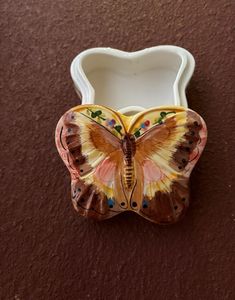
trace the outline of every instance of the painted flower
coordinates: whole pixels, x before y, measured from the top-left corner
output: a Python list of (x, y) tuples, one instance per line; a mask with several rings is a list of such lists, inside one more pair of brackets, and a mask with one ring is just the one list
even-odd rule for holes
[(109, 126), (113, 127), (116, 123), (117, 122), (113, 119), (112, 118), (109, 122)]
[(113, 119), (106, 119), (106, 126), (113, 128), (116, 123), (117, 122)]
[(141, 123), (140, 127), (143, 129), (146, 127), (145, 124), (146, 123)]
[(105, 122), (105, 125), (108, 126), (109, 126), (110, 120), (108, 117)]
[(147, 128), (150, 124), (150, 121), (148, 120), (147, 119), (144, 123)]

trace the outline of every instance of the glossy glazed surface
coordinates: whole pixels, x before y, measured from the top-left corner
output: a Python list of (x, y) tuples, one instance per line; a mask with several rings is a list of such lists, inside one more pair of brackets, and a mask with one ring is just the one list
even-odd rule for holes
[(184, 214), (189, 203), (189, 177), (192, 170), (200, 156), (206, 143), (207, 131), (205, 123), (199, 115), (191, 110), (176, 106), (168, 107), (156, 107), (128, 117), (106, 107), (95, 105), (82, 105), (72, 109), (61, 118), (56, 129), (56, 146), (71, 175), (71, 188), (72, 200), (75, 208), (81, 215), (91, 217), (100, 220), (106, 219), (128, 210), (135, 212), (149, 220), (161, 224), (168, 224), (177, 222)]
[[(110, 1), (104, 0), (48, 0), (34, 1), (4, 0), (1, 5), (1, 106), (0, 110), (1, 120), (1, 171), (0, 258), (0, 299), (68, 300), (72, 299), (159, 300), (208, 300), (234, 299), (234, 245), (235, 219), (234, 155), (233, 136), (235, 120), (234, 105), (234, 67), (231, 62), (234, 54), (233, 37), (233, 26), (234, 22), (233, 1), (221, 0), (158, 1), (142, 0), (137, 1), (123, 0)], [(69, 70), (72, 59), (80, 52), (92, 47), (111, 47), (129, 51), (133, 51), (161, 44), (174, 44), (188, 49), (196, 58), (196, 69), (188, 90), (189, 107), (200, 114), (207, 123), (209, 134), (208, 142), (202, 155), (191, 175), (191, 204), (184, 218), (174, 225), (165, 227), (147, 221), (137, 214), (127, 212), (101, 222), (79, 217), (70, 200), (70, 175), (57, 152), (54, 141), (54, 132), (58, 120), (66, 111), (80, 103), (74, 90)]]

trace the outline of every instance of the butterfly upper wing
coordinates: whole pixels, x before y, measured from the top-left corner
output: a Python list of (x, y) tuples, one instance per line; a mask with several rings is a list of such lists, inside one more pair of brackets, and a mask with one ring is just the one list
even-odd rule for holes
[(119, 116), (114, 112), (104, 107), (89, 105), (82, 105), (74, 108), (66, 113), (60, 120), (57, 126), (56, 133), (56, 144), (59, 152), (64, 162), (68, 168), (71, 174), (72, 198), (74, 206), (80, 214), (93, 217), (100, 219), (108, 218), (122, 211), (125, 207), (125, 205), (120, 206), (120, 202), (124, 202), (120, 184), (121, 164), (121, 158), (120, 139), (123, 134), (125, 129)]
[(172, 223), (178, 220), (184, 213), (188, 204), (189, 189), (188, 184), (190, 174), (193, 168), (200, 156), (205, 145), (207, 132), (205, 123), (201, 117), (194, 111), (178, 107), (171, 108), (167, 107), (166, 108), (152, 109), (140, 115), (137, 119), (133, 121), (128, 131), (136, 135), (136, 148), (135, 161), (138, 178), (138, 188), (133, 195), (132, 201), (138, 202), (137, 212), (152, 221), (159, 223)]

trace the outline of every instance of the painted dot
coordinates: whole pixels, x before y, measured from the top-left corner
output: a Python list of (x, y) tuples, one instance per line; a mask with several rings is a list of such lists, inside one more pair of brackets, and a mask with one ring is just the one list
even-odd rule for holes
[(136, 202), (132, 202), (132, 206), (135, 207), (137, 207), (137, 203)]
[(121, 206), (125, 206), (125, 202), (121, 202)]
[(82, 169), (80, 169), (81, 174), (84, 170)]
[(141, 125), (141, 128), (145, 128), (145, 124), (143, 122)]
[(107, 201), (107, 203), (109, 207), (109, 208), (113, 208), (114, 207), (114, 203), (115, 203), (113, 199), (111, 198), (110, 197)]
[(178, 206), (174, 206), (174, 209), (177, 210)]
[(178, 170), (179, 168), (181, 171), (182, 167), (183, 166), (178, 166)]
[(81, 192), (81, 189), (79, 188), (76, 190), (79, 192)]
[(146, 125), (144, 126), (149, 126), (150, 125), (150, 121), (148, 120), (146, 120), (144, 124)]
[(148, 207), (148, 203), (145, 199), (142, 204), (143, 209), (144, 208), (147, 208)]

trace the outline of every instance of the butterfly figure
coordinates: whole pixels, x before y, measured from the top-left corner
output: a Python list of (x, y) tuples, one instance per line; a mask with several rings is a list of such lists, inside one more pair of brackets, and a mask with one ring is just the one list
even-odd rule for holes
[(131, 116), (123, 115), (107, 107), (95, 105), (80, 105), (66, 112), (59, 121), (56, 130), (56, 144), (60, 155), (71, 175), (71, 191), (73, 205), (80, 215), (94, 218), (100, 220), (107, 219), (125, 211), (133, 211), (147, 219), (159, 224), (168, 224), (176, 222), (184, 215), (189, 203), (189, 177), (205, 146), (207, 137), (207, 130), (205, 122), (196, 112), (183, 107), (173, 106), (152, 108)]

